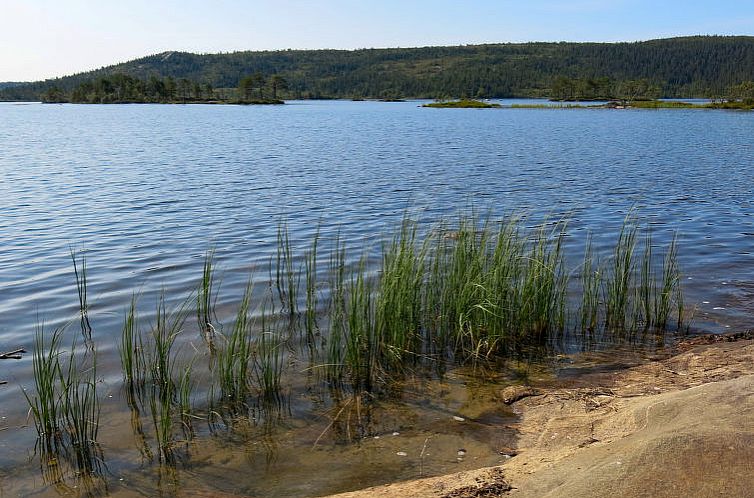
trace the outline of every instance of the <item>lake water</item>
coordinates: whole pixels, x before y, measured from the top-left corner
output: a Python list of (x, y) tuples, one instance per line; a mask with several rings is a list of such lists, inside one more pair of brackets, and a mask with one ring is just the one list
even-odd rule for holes
[[(0, 350), (32, 349), (36, 323), (59, 326), (76, 316), (77, 301), (69, 249), (86, 250), (89, 279), (89, 297), (105, 393), (118, 400), (120, 381), (116, 342), (131, 292), (139, 290), (148, 306), (164, 288), (175, 294), (187, 293), (197, 285), (205, 252), (213, 246), (222, 277), (218, 314), (229, 314), (253, 268), (263, 268), (274, 254), (278, 223), (287, 219), (294, 248), (310, 240), (319, 225), (324, 237), (337, 233), (352, 249), (371, 248), (409, 212), (430, 223), (472, 206), (495, 215), (525, 213), (532, 224), (547, 219), (568, 218), (567, 256), (577, 257), (587, 232), (594, 233), (597, 248), (608, 247), (631, 209), (652, 229), (657, 243), (664, 244), (678, 231), (686, 300), (697, 307), (692, 328), (714, 332), (744, 330), (754, 323), (754, 113), (694, 110), (511, 109), (481, 110), (420, 108), (421, 101), (400, 103), (309, 101), (278, 106), (144, 105), (80, 106), (0, 103)], [(1, 360), (0, 413), (0, 467), (0, 492), (27, 493), (36, 488), (52, 494), (33, 463), (34, 430), (24, 426), (28, 409), (18, 385), (30, 387), (31, 358), (27, 354), (22, 361)], [(461, 374), (444, 387), (443, 409), (431, 406), (443, 421), (478, 397)], [(242, 451), (222, 462), (209, 450), (194, 459), (225, 469), (209, 480), (184, 476), (183, 486), (214, 486), (231, 472), (246, 471)], [(355, 478), (356, 470), (344, 467), (338, 475), (343, 487), (313, 484), (297, 488), (296, 494), (314, 494), (385, 481), (385, 474)], [(377, 461), (368, 450), (337, 446), (325, 457), (333, 461), (361, 459), (360, 476)], [(111, 462), (113, 489), (145, 468), (136, 457), (130, 462)], [(419, 429), (389, 410), (383, 430), (411, 425), (417, 446), (436, 428)], [(310, 414), (290, 423), (315, 435), (328, 425)], [(470, 437), (483, 442), (485, 431), (452, 431), (454, 438), (442, 443), (447, 451)], [(418, 469), (398, 461), (386, 467), (390, 476), (415, 477)], [(109, 428), (124, 423), (127, 412), (105, 405)], [(138, 452), (122, 438), (114, 438), (108, 453)], [(260, 493), (251, 483), (238, 488), (216, 487), (231, 492)], [(286, 477), (264, 492), (284, 494)], [(454, 454), (451, 467), (439, 465), (421, 473), (457, 469)], [(268, 475), (287, 476), (267, 460)], [(301, 462), (281, 450), (277, 461)], [(500, 456), (489, 454), (478, 461), (493, 464)], [(150, 495), (151, 486), (141, 483), (132, 487)], [(386, 451), (401, 450), (391, 442)]]

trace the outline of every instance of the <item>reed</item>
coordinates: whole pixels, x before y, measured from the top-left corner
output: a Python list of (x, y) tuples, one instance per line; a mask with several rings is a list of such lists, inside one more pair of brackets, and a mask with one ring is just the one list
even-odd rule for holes
[[(374, 318), (363, 316), (371, 307), (370, 296), (373, 291), (370, 285), (362, 278), (357, 278), (350, 288), (359, 294), (352, 299), (359, 310), (360, 317), (358, 330), (366, 333), (375, 327), (377, 337), (370, 341), (379, 351), (380, 360), (388, 363), (393, 367), (400, 367), (407, 355), (421, 351), (422, 296), (425, 276), (426, 246), (417, 247), (417, 225), (405, 216), (398, 233), (383, 250), (382, 264), (378, 286)], [(359, 273), (365, 273), (365, 264), (363, 260)]]
[(611, 272), (605, 283), (606, 321), (606, 326), (620, 332), (625, 332), (631, 303), (631, 295), (635, 265), (634, 255), (636, 248), (638, 228), (633, 217), (629, 216), (624, 222), (621, 228), (616, 245), (613, 252)]
[(83, 337), (88, 341), (91, 341), (92, 335), (92, 328), (89, 319), (88, 312), (89, 308), (88, 299), (88, 287), (87, 270), (85, 253), (82, 251), (80, 255), (79, 261), (77, 261), (77, 254), (74, 248), (70, 248), (70, 254), (73, 265), (79, 304), (80, 326)]
[(267, 323), (267, 319), (263, 309), (261, 323), (261, 329), (254, 342), (256, 352), (254, 364), (254, 370), (258, 387), (263, 401), (270, 402), (280, 399), (281, 387), (281, 379), (284, 367), (284, 347), (285, 343), (277, 333)]
[(78, 471), (84, 473), (91, 473), (97, 469), (100, 456), (98, 441), (100, 410), (100, 404), (97, 396), (96, 353), (92, 349), (92, 354), (81, 363), (76, 360), (76, 346), (74, 342), (67, 363), (67, 368), (61, 371), (62, 404), (61, 408), (66, 434), (75, 459), (75, 465)]
[(120, 338), (119, 351), (124, 381), (129, 388), (132, 389), (143, 386), (145, 379), (146, 366), (144, 346), (143, 341), (138, 325), (138, 317), (136, 309), (137, 301), (137, 296), (133, 293), (130, 304), (125, 316)]
[(316, 321), (318, 303), (317, 294), (317, 280), (318, 248), (320, 233), (320, 228), (318, 227), (313, 239), (311, 248), (305, 258), (306, 303), (305, 324), (307, 339), (310, 349), (314, 347), (314, 337), (317, 326), (317, 319)]
[(581, 323), (581, 332), (594, 333), (598, 326), (599, 307), (600, 303), (601, 273), (599, 267), (599, 263), (594, 260), (592, 241), (592, 236), (590, 232), (587, 236), (584, 259), (581, 270), (582, 293), (580, 313)]
[(656, 301), (656, 318), (657, 326), (663, 329), (666, 328), (671, 312), (674, 296), (677, 302), (678, 329), (681, 330), (683, 319), (683, 297), (680, 285), (680, 272), (677, 260), (677, 234), (674, 234), (670, 245), (663, 261), (661, 286), (659, 294)]
[(281, 305), (288, 313), (292, 321), (297, 313), (298, 291), (299, 290), (300, 278), (299, 274), (294, 267), (294, 261), (291, 247), (288, 227), (287, 223), (282, 223), (278, 225), (277, 238), (276, 269), (276, 284)]
[(174, 397), (175, 387), (174, 383), (170, 382), (162, 385), (152, 384), (147, 391), (150, 412), (154, 430), (155, 439), (158, 450), (158, 460), (161, 462), (170, 463), (174, 462), (174, 454), (173, 450), (174, 440)]
[(60, 328), (53, 331), (49, 344), (45, 340), (44, 325), (38, 325), (35, 336), (35, 350), (32, 359), (36, 394), (30, 395), (24, 391), (37, 431), (43, 458), (52, 458), (56, 455), (67, 456), (78, 473), (89, 474), (97, 470), (101, 455), (97, 441), (99, 427), (100, 407), (97, 395), (96, 353), (92, 347), (88, 346), (89, 353), (80, 361), (77, 356), (75, 342), (67, 353), (61, 351), (60, 344), (64, 329)]
[[(655, 312), (655, 307), (654, 298), (657, 294), (657, 288), (654, 270), (652, 251), (653, 252), (651, 231), (647, 229), (644, 239), (644, 247), (643, 256), (641, 261), (639, 285), (637, 290), (639, 305), (643, 314), (643, 325), (645, 330), (653, 326), (658, 318)], [(664, 329), (666, 320), (661, 322), (660, 326)]]
[(160, 296), (156, 309), (156, 321), (151, 333), (147, 356), (147, 365), (150, 376), (150, 382), (165, 389), (173, 386), (174, 353), (173, 348), (177, 337), (182, 330), (187, 314), (187, 301), (185, 301), (172, 311), (168, 312), (164, 293)]
[(345, 323), (346, 319), (346, 282), (345, 278), (346, 268), (346, 253), (338, 235), (335, 240), (333, 249), (331, 253), (329, 262), (330, 288), (329, 319), (329, 333), (327, 339), (327, 362), (325, 366), (325, 374), (328, 381), (337, 385), (342, 380), (344, 368), (343, 348), (345, 339), (346, 331)]
[(186, 441), (190, 441), (194, 439), (196, 434), (193, 421), (200, 418), (194, 411), (192, 396), (192, 392), (196, 386), (196, 382), (193, 376), (193, 372), (195, 357), (193, 357), (183, 369), (179, 378), (177, 400), (183, 434)]
[(234, 324), (229, 337), (223, 337), (223, 343), (217, 352), (217, 359), (215, 370), (221, 396), (224, 402), (236, 404), (243, 402), (250, 393), (249, 376), (249, 366), (253, 355), (249, 315), (252, 296), (252, 282), (250, 278), (244, 292), (243, 297), (237, 311)]
[(35, 395), (30, 395), (25, 389), (23, 392), (32, 413), (39, 438), (47, 448), (51, 449), (54, 438), (60, 435), (60, 421), (61, 415), (59, 382), (62, 376), (60, 360), (60, 342), (63, 330), (58, 328), (52, 332), (49, 344), (45, 340), (44, 323), (37, 323), (35, 335), (35, 346), (32, 358), (33, 374), (35, 386)]
[(350, 377), (351, 386), (355, 389), (372, 390), (377, 360), (378, 339), (375, 327), (375, 311), (373, 301), (373, 290), (372, 283), (367, 274), (365, 258), (362, 259), (358, 268), (351, 276), (350, 281), (347, 285), (346, 318), (345, 328), (347, 329), (345, 342), (344, 363)]
[(214, 309), (217, 298), (217, 292), (215, 278), (215, 267), (214, 263), (215, 255), (215, 249), (210, 249), (205, 255), (202, 274), (197, 293), (197, 318), (199, 329), (208, 345), (212, 348), (216, 330), (213, 324), (215, 316)]

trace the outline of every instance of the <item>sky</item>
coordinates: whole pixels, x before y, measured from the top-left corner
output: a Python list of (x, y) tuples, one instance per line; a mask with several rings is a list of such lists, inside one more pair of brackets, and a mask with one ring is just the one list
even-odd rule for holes
[(697, 34), (754, 35), (754, 0), (530, 0), (520, 1), (498, 0), (373, 0), (369, 1), (315, 0), (0, 0), (0, 81), (29, 81), (67, 75), (170, 50), (206, 53), (252, 50), (339, 48), (343, 49), (540, 41), (632, 41)]

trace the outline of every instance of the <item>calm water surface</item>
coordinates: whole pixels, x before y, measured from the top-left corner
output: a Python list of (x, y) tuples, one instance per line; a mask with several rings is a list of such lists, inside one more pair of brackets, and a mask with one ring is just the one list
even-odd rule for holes
[[(252, 269), (265, 267), (273, 252), (278, 222), (287, 218), (294, 247), (304, 249), (319, 224), (325, 238), (337, 232), (355, 252), (375, 246), (408, 210), (431, 223), (473, 205), (494, 215), (525, 212), (532, 224), (545, 219), (569, 218), (567, 254), (578, 259), (587, 231), (593, 231), (598, 248), (610, 245), (626, 214), (632, 209), (652, 228), (656, 242), (665, 244), (677, 229), (687, 302), (697, 305), (694, 328), (717, 332), (746, 329), (754, 322), (754, 144), (754, 113), (689, 110), (480, 110), (422, 109), (417, 102), (291, 102), (286, 106), (30, 105), (0, 104), (0, 350), (32, 347), (35, 323), (58, 326), (75, 316), (77, 302), (68, 248), (86, 250), (93, 321), (106, 393), (118, 400), (120, 375), (115, 346), (130, 293), (139, 289), (148, 306), (162, 289), (183, 295), (197, 284), (205, 251), (214, 246), (222, 277), (218, 313), (229, 313)], [(0, 409), (0, 454), (0, 476), (11, 495), (46, 488), (33, 461), (34, 429), (14, 429), (26, 422), (26, 405), (18, 386), (30, 386), (31, 361), (28, 355), (22, 360), (0, 362)], [(363, 465), (341, 470), (342, 487), (323, 484), (297, 488), (296, 494), (313, 494), (419, 475), (417, 467), (398, 460), (387, 465), (367, 450), (337, 447), (324, 457), (333, 461), (361, 459)], [(443, 424), (464, 407), (474, 398), (465, 381), (450, 381), (442, 390), (448, 397), (429, 408)], [(426, 412), (403, 407), (412, 414), (385, 417), (384, 431), (411, 425), (413, 452), (433, 430)], [(451, 467), (440, 465), (420, 472), (453, 471), (455, 446), (489, 439), (481, 426), (444, 440)], [(244, 452), (231, 453), (226, 462), (216, 462), (217, 454), (208, 450), (195, 461), (215, 464), (228, 473), (245, 470)], [(312, 439), (326, 426), (323, 419), (301, 417), (290, 423)], [(138, 463), (112, 463), (113, 481), (140, 472)], [(113, 405), (102, 408), (112, 428), (124, 422), (126, 415)], [(130, 440), (115, 439), (110, 446), (136, 452)], [(389, 473), (362, 477), (374, 465), (383, 465)], [(228, 492), (261, 493), (250, 483)], [(193, 483), (215, 487), (221, 475)], [(286, 476), (284, 468), (272, 465), (269, 475)], [(500, 457), (494, 452), (479, 458), (493, 464)], [(386, 451), (393, 456), (400, 445), (390, 443)], [(424, 420), (409, 425), (404, 417)]]

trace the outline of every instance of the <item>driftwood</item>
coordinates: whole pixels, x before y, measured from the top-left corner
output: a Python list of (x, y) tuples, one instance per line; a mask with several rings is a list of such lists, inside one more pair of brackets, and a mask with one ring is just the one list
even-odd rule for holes
[(0, 359), (21, 359), (22, 357), (21, 355), (27, 351), (21, 348), (15, 350), (2, 353), (0, 353)]
[[(15, 350), (2, 353), (0, 353), (0, 359), (22, 359), (22, 354), (27, 352), (22, 348), (20, 348)], [(8, 383), (9, 382), (0, 380), (0, 386)]]

